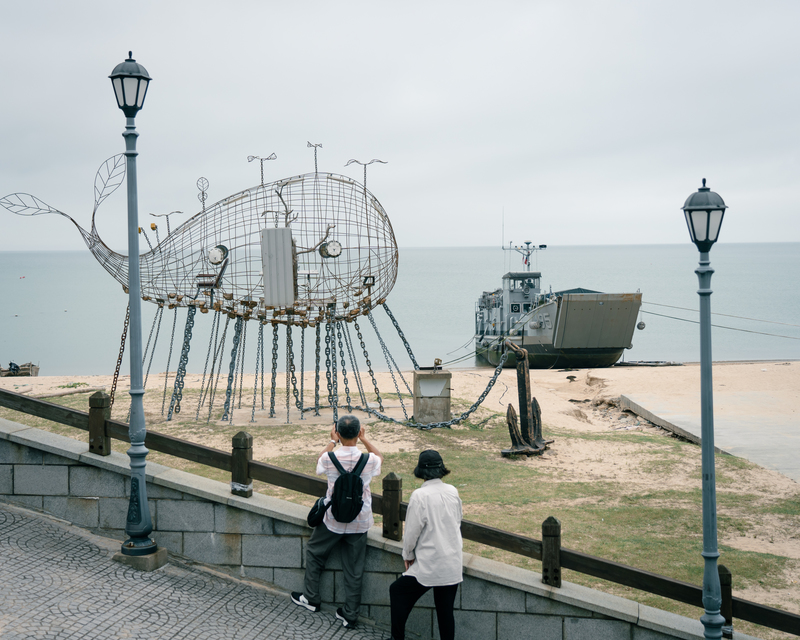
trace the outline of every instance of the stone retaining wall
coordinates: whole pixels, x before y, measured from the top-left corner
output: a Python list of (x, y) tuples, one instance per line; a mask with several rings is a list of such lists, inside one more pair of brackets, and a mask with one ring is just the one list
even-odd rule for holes
[[(302, 590), (305, 544), (312, 530), (304, 523), (308, 508), (257, 493), (246, 499), (231, 494), (229, 485), (147, 462), (147, 492), (154, 526), (153, 539), (171, 552), (271, 583), (285, 591)], [(704, 630), (699, 622), (566, 582), (558, 589), (543, 585), (540, 574), (464, 553), (464, 580), (456, 599), (456, 627), (459, 640), (517, 640), (534, 637), (538, 640), (665, 640), (669, 638), (701, 640)], [(123, 541), (130, 485), (128, 456), (116, 453), (103, 457), (88, 452), (88, 446), (82, 442), (0, 419), (0, 500), (40, 510), (100, 534)], [(384, 539), (378, 526), (369, 531), (361, 615), (388, 629), (389, 617), (389, 586), (403, 570), (401, 543)], [(408, 631), (424, 639), (439, 638), (431, 592), (422, 598), (409, 619)], [(343, 603), (343, 581), (339, 553), (333, 553), (321, 582), (324, 603)], [(749, 638), (736, 633), (737, 640)]]

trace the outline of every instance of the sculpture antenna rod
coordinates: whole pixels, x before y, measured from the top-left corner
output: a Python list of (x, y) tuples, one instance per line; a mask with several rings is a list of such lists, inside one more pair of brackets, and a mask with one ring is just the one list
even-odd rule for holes
[(264, 186), (264, 161), (274, 160), (278, 157), (276, 155), (273, 151), (268, 157), (261, 158), (263, 157), (255, 156), (251, 155), (247, 157), (248, 162), (252, 162), (254, 160), (260, 160), (261, 186)]
[(377, 159), (373, 159), (370, 161), (365, 163), (355, 159), (350, 159), (345, 166), (348, 166), (353, 163), (354, 163), (364, 166), (364, 178), (363, 182), (364, 200), (364, 206), (365, 224), (367, 232), (368, 248), (367, 247), (368, 255), (368, 263), (371, 269), (371, 252), (369, 247), (371, 239), (367, 198), (367, 166), (376, 162), (385, 164), (388, 162)]
[(317, 156), (317, 148), (322, 148), (322, 144), (320, 143), (318, 144), (314, 144), (307, 141), (307, 147), (312, 148), (314, 148), (314, 156), (315, 174), (318, 173)]

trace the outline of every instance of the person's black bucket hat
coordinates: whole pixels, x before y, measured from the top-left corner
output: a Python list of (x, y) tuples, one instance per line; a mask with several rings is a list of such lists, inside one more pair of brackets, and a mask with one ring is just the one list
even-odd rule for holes
[(418, 464), (414, 471), (415, 475), (420, 473), (420, 470), (424, 468), (428, 469), (444, 467), (444, 463), (440, 454), (434, 450), (425, 450), (420, 453), (419, 457)]

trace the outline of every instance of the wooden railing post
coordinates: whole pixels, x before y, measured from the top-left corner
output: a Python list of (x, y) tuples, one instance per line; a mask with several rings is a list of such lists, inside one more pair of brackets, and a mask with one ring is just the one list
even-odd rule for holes
[(89, 431), (89, 452), (104, 456), (111, 454), (111, 445), (110, 438), (106, 429), (106, 420), (110, 419), (111, 413), (111, 407), (110, 396), (102, 391), (98, 391), (90, 396), (89, 401), (88, 429)]
[(719, 564), (718, 567), (721, 589), (721, 615), (726, 619), (722, 629), (723, 638), (733, 638), (733, 615), (732, 611), (733, 607), (732, 596), (732, 573), (723, 565)]
[(382, 510), (383, 526), (383, 537), (398, 541), (402, 539), (403, 531), (403, 526), (400, 513), (400, 507), (402, 499), (402, 478), (391, 472), (383, 478)]
[(236, 434), (232, 439), (231, 482), (231, 493), (235, 495), (248, 498), (252, 496), (253, 492), (253, 484), (249, 467), (253, 457), (253, 451), (252, 449), (253, 439), (251, 435), (243, 431)]
[(542, 524), (542, 582), (551, 586), (561, 588), (561, 564), (560, 559), (561, 537), (561, 522), (556, 518), (550, 515)]

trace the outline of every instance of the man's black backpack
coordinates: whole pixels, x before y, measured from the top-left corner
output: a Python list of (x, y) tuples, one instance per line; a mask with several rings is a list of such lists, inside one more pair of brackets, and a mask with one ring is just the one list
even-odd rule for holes
[(341, 523), (349, 523), (356, 519), (363, 507), (363, 482), (360, 476), (369, 459), (369, 454), (362, 454), (356, 466), (349, 472), (344, 469), (333, 452), (328, 452), (330, 459), (340, 474), (334, 484), (330, 506), (332, 514), (335, 520)]

